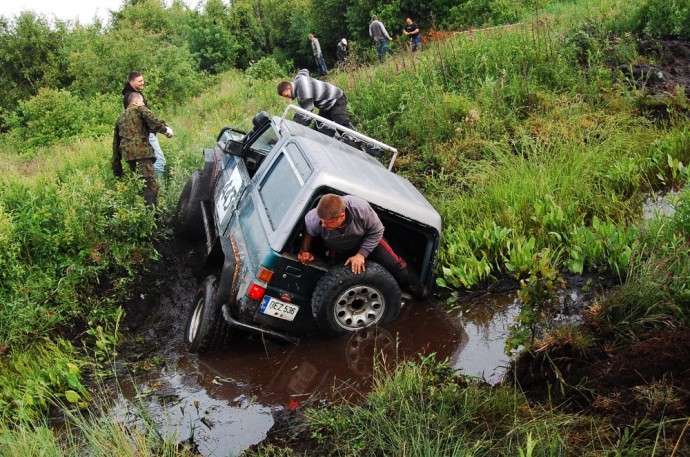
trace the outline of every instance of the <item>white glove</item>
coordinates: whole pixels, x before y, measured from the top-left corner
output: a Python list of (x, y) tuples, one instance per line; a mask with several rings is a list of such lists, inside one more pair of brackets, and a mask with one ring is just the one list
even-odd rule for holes
[(172, 129), (171, 128), (166, 126), (166, 130), (164, 131), (164, 135), (168, 138), (174, 137), (173, 136), (174, 134)]

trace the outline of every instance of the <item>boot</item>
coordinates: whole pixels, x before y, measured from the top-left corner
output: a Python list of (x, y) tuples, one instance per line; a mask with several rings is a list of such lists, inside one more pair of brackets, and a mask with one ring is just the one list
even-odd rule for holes
[(420, 280), (412, 273), (408, 267), (400, 271), (397, 276), (398, 283), (403, 291), (408, 293), (417, 299), (426, 299), (429, 293), (427, 286), (418, 281)]
[(154, 171), (154, 177), (157, 182), (158, 182), (160, 191), (164, 190), (164, 184), (165, 186), (164, 177), (164, 171)]

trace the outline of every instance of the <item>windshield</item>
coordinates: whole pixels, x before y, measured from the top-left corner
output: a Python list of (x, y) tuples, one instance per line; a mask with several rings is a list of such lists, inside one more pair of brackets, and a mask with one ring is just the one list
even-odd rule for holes
[(269, 127), (254, 141), (252, 143), (248, 148), (252, 151), (258, 153), (262, 155), (267, 155), (271, 150), (273, 146), (277, 143), (278, 139), (277, 135), (273, 128)]

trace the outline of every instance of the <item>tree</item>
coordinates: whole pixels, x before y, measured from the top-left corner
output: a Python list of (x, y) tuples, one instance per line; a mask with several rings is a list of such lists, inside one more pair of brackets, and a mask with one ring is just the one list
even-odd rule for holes
[(66, 60), (65, 39), (68, 32), (64, 22), (55, 21), (55, 29), (51, 28), (47, 19), (32, 12), (23, 12), (13, 21), (1, 20), (0, 25), (0, 84), (4, 89), (0, 93), (0, 105), (6, 109), (14, 107), (20, 100), (24, 100), (36, 95), (41, 87), (63, 88), (69, 80), (66, 71)]

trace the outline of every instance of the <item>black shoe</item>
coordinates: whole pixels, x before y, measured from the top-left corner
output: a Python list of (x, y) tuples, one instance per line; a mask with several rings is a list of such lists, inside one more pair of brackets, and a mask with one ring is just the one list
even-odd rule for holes
[(423, 299), (427, 298), (429, 293), (428, 288), (424, 285), (420, 283), (416, 283), (409, 286), (406, 290), (408, 292), (416, 299)]
[(375, 158), (381, 157), (384, 153), (385, 152), (381, 149), (379, 147), (367, 144), (364, 148), (364, 152), (371, 156)]

